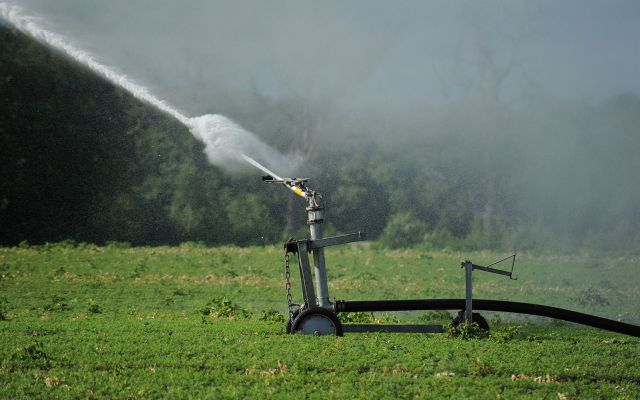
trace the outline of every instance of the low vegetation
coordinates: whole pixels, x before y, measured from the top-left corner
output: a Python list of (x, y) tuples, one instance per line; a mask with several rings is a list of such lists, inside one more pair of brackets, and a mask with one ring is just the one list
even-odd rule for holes
[[(186, 398), (426, 398), (559, 398), (640, 398), (640, 339), (563, 323), (503, 314), (484, 314), (492, 328), (488, 335), (464, 324), (446, 334), (347, 334), (343, 337), (313, 337), (284, 334), (285, 303), (281, 251), (275, 248), (210, 248), (194, 246), (135, 248), (61, 244), (33, 247), (0, 248), (0, 311), (0, 398)], [(637, 308), (639, 286), (628, 278), (640, 261), (633, 259), (609, 261), (578, 257), (523, 255), (516, 265), (517, 282), (484, 273), (475, 275), (477, 297), (521, 300), (561, 306), (638, 323), (640, 319)], [(367, 244), (328, 250), (330, 289), (338, 299), (462, 297), (464, 279), (458, 265), (463, 257), (482, 263), (501, 256), (490, 252), (463, 254), (440, 251), (405, 250), (389, 251)], [(345, 314), (340, 317), (350, 322), (450, 322), (456, 311), (442, 312), (382, 314)], [(294, 294), (300, 290), (294, 280)]]

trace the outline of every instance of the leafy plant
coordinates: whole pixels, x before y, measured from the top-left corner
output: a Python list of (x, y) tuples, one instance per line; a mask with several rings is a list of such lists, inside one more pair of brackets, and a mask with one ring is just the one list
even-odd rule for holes
[(92, 301), (91, 301), (88, 307), (87, 311), (94, 314), (99, 314), (103, 312), (103, 311), (102, 307), (98, 304)]
[(371, 312), (355, 312), (353, 313), (342, 313), (338, 314), (340, 321), (344, 323), (371, 323), (375, 322), (375, 315)]
[(492, 374), (494, 372), (494, 368), (489, 364), (480, 360), (478, 357), (474, 362), (474, 363), (470, 372), (470, 375), (475, 376), (481, 377), (485, 377)]
[(280, 313), (276, 310), (270, 307), (266, 309), (262, 310), (259, 320), (272, 322), (283, 323), (285, 322), (285, 316)]
[(206, 248), (206, 244), (202, 241), (185, 241), (180, 244), (179, 247), (185, 249), (202, 249)]
[(188, 295), (188, 292), (186, 290), (178, 288), (179, 289), (175, 289), (173, 293), (174, 296), (184, 296)]
[(175, 304), (175, 298), (171, 296), (166, 296), (164, 299), (164, 305), (167, 306), (171, 306)]
[(510, 341), (521, 331), (521, 327), (517, 326), (508, 326), (503, 329), (496, 330), (492, 330), (489, 335), (490, 338), (495, 341), (501, 343), (505, 343)]
[(58, 295), (54, 295), (52, 298), (51, 302), (44, 305), (43, 308), (44, 310), (49, 312), (60, 311), (67, 311), (71, 310), (71, 308), (66, 301), (66, 299)]
[(135, 279), (140, 278), (147, 268), (145, 262), (138, 262), (136, 265), (136, 266), (133, 273), (131, 274), (131, 278)]
[(38, 368), (47, 369), (51, 367), (51, 359), (45, 351), (42, 342), (37, 341), (17, 350), (17, 351), (12, 354), (11, 358), (14, 362), (18, 362), (31, 368)]
[(4, 321), (8, 320), (7, 311), (8, 313), (8, 300), (4, 297), (0, 297), (0, 321)]
[(445, 327), (445, 329), (449, 337), (457, 337), (465, 340), (474, 339), (481, 339), (489, 337), (489, 332), (483, 329), (475, 322), (470, 323), (463, 321), (457, 325), (449, 324)]
[(388, 222), (381, 235), (381, 241), (386, 247), (393, 248), (398, 248), (407, 247), (421, 242), (427, 229), (426, 224), (417, 218), (412, 213), (404, 212), (403, 213), (395, 214), (390, 217)]
[(210, 316), (214, 318), (250, 318), (251, 313), (235, 304), (225, 296), (217, 296), (204, 307), (199, 310), (204, 315)]
[(401, 321), (395, 315), (387, 313), (383, 313), (375, 314), (372, 312), (355, 312), (353, 313), (342, 313), (338, 314), (338, 318), (344, 323), (354, 323), (356, 324), (361, 323), (365, 324), (370, 323), (398, 323)]
[(126, 249), (131, 248), (131, 244), (130, 242), (122, 241), (107, 241), (104, 246), (110, 249)]

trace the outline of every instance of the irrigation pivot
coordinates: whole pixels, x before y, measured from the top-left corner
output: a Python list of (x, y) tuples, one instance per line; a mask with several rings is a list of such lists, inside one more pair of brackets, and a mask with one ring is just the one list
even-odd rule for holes
[[(476, 310), (508, 312), (535, 315), (564, 320), (633, 336), (640, 337), (640, 326), (630, 324), (564, 309), (536, 304), (507, 301), (473, 299), (472, 282), (472, 274), (474, 270), (507, 276), (511, 280), (516, 280), (513, 276), (516, 254), (485, 266), (475, 264), (468, 260), (461, 263), (461, 267), (465, 270), (465, 298), (455, 299), (411, 299), (405, 300), (329, 301), (327, 274), (323, 247), (348, 243), (365, 239), (365, 235), (361, 232), (341, 236), (322, 238), (322, 228), (324, 207), (320, 193), (305, 186), (308, 179), (283, 178), (273, 173), (250, 157), (243, 154), (242, 158), (268, 175), (262, 178), (267, 183), (278, 183), (284, 185), (306, 201), (307, 221), (310, 227), (310, 239), (290, 239), (285, 244), (285, 283), (289, 316), (287, 323), (287, 332), (317, 335), (335, 335), (342, 336), (344, 332), (405, 332), (438, 333), (446, 331), (442, 325), (356, 324), (341, 324), (337, 313), (360, 312), (431, 310), (460, 310), (456, 318), (451, 321), (454, 327), (464, 321), (468, 323), (477, 323), (481, 329), (489, 330), (488, 323)], [(292, 300), (290, 274), (290, 254), (296, 254), (302, 292), (302, 303), (294, 304)], [(511, 270), (495, 268), (496, 264), (511, 260)], [(309, 253), (313, 253), (314, 263), (314, 273), (311, 272)]]
[[(241, 154), (243, 159), (266, 174), (263, 178), (263, 182), (281, 184), (306, 201), (307, 221), (310, 228), (310, 239), (306, 241), (299, 241), (287, 242), (286, 249), (296, 252), (300, 258), (299, 266), (303, 277), (302, 284), (306, 307), (300, 308), (305, 310), (318, 309), (316, 314), (307, 312), (305, 328), (300, 329), (322, 332), (324, 328), (332, 330), (335, 334), (340, 324), (333, 312), (333, 306), (329, 299), (326, 268), (325, 264), (324, 247), (331, 244), (337, 238), (330, 238), (324, 239), (322, 230), (324, 205), (321, 194), (306, 186), (307, 178), (282, 178), (245, 154)], [(308, 254), (310, 251), (313, 256), (314, 271), (312, 283), (312, 277)], [(287, 282), (287, 287), (290, 287), (290, 282)]]
[[(476, 321), (483, 322), (479, 314), (473, 313), (472, 309), (522, 313), (556, 318), (640, 337), (640, 327), (594, 316), (542, 305), (504, 301), (472, 300), (472, 271), (477, 270), (511, 276), (512, 271), (508, 272), (485, 266), (474, 265), (470, 260), (463, 263), (466, 275), (466, 299), (436, 299), (357, 301), (337, 301), (332, 303), (329, 299), (324, 247), (362, 240), (366, 237), (361, 232), (335, 237), (324, 238), (322, 228), (324, 220), (324, 204), (321, 194), (307, 187), (307, 178), (282, 178), (245, 153), (271, 155), (274, 160), (279, 156), (278, 152), (260, 141), (257, 137), (221, 115), (207, 115), (191, 118), (117, 70), (99, 62), (94, 56), (74, 45), (62, 36), (48, 30), (39, 24), (37, 19), (23, 14), (20, 8), (0, 1), (0, 17), (26, 34), (64, 53), (106, 79), (176, 119), (191, 130), (192, 134), (204, 143), (208, 158), (212, 162), (225, 168), (229, 162), (244, 161), (268, 175), (262, 178), (267, 183), (280, 183), (305, 200), (311, 238), (299, 240), (291, 239), (285, 243), (285, 273), (289, 312), (288, 331), (310, 334), (331, 334), (340, 335), (344, 332), (384, 331), (405, 332), (443, 332), (442, 326), (410, 325), (343, 325), (337, 317), (337, 312), (462, 309), (457, 320)], [(298, 305), (292, 303), (289, 258), (289, 253), (297, 256), (304, 302)], [(313, 275), (310, 266), (309, 253), (313, 254)]]

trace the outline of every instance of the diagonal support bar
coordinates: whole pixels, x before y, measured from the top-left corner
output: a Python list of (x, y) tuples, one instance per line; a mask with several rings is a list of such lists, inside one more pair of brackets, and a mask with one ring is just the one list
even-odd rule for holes
[(302, 289), (304, 301), (308, 306), (316, 306), (316, 299), (313, 282), (313, 279), (310, 266), (309, 253), (306, 240), (297, 242), (298, 252), (298, 258), (300, 270)]
[(473, 264), (473, 269), (476, 270), (480, 270), (484, 271), (498, 274), (503, 275), (510, 277), (512, 277), (512, 272), (502, 270), (498, 269), (481, 266)]
[(308, 247), (309, 251), (330, 246), (339, 245), (348, 243), (353, 242), (366, 240), (366, 236), (364, 232), (359, 232), (350, 234), (325, 238), (312, 240), (309, 241)]

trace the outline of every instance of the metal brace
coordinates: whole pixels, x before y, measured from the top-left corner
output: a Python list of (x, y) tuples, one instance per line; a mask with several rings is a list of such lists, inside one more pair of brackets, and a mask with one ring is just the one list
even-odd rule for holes
[[(516, 280), (518, 279), (513, 277), (513, 271), (515, 263), (516, 254), (515, 254), (494, 262), (486, 266), (475, 265), (469, 260), (464, 261), (461, 265), (461, 268), (465, 268), (465, 321), (470, 324), (473, 320), (472, 299), (472, 271), (475, 269), (483, 271), (507, 276), (512, 280)], [(491, 267), (507, 260), (512, 259), (511, 271), (507, 271), (494, 268)]]

